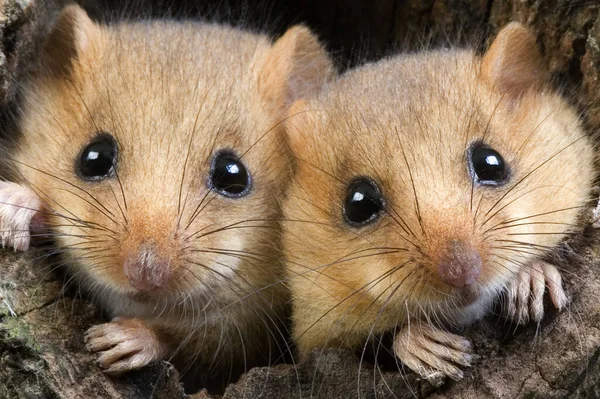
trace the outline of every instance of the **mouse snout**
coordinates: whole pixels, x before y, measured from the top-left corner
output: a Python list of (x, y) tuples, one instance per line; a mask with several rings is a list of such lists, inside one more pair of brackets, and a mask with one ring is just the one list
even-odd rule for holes
[(473, 245), (461, 240), (451, 240), (448, 244), (447, 250), (445, 254), (440, 260), (438, 266), (438, 270), (440, 278), (449, 285), (456, 287), (462, 287), (474, 284), (481, 273), (482, 269), (482, 260), (478, 250)]
[(169, 260), (161, 257), (157, 249), (152, 245), (144, 245), (138, 251), (127, 258), (124, 262), (124, 272), (131, 286), (141, 291), (151, 291), (166, 286), (170, 279), (172, 274)]

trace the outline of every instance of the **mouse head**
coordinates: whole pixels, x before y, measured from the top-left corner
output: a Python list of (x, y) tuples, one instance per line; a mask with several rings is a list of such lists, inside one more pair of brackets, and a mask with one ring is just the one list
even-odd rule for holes
[(311, 290), (348, 305), (337, 308), (359, 307), (361, 300), (377, 314), (385, 307), (393, 314), (432, 312), (453, 317), (452, 309), (465, 309), (468, 305), (498, 293), (530, 261), (545, 254), (577, 226), (578, 214), (589, 198), (592, 179), (592, 147), (583, 132), (576, 113), (545, 85), (545, 70), (532, 33), (519, 24), (506, 25), (482, 58), (469, 51), (449, 50), (403, 55), (349, 72), (310, 101), (300, 101), (292, 107), (288, 130), (298, 169), (285, 206), (285, 250), (295, 275), (296, 292)]
[(217, 283), (229, 281), (234, 291), (247, 292), (277, 279), (279, 273), (271, 257), (276, 247), (278, 204), (288, 177), (288, 155), (281, 124), (292, 101), (316, 89), (332, 71), (328, 56), (305, 27), (294, 27), (273, 44), (261, 36), (218, 25), (189, 22), (151, 21), (104, 26), (94, 23), (79, 6), (69, 6), (62, 12), (44, 48), (43, 69), (27, 88), (15, 164), (21, 178), (40, 196), (48, 211), (47, 223), (51, 227), (59, 247), (72, 261), (80, 275), (88, 276), (95, 286), (132, 294), (143, 292), (184, 294), (196, 289), (203, 292), (224, 291)]

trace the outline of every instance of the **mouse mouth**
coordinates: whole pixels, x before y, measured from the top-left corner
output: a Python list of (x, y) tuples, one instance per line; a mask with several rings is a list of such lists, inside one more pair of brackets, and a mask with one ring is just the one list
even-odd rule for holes
[(472, 304), (480, 298), (481, 292), (475, 284), (471, 284), (455, 289), (455, 297), (456, 305), (460, 307), (466, 307)]

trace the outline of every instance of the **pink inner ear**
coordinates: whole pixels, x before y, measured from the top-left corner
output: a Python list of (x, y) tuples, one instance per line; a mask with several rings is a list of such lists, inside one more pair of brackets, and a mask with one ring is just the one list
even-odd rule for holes
[(517, 97), (524, 92), (541, 84), (546, 80), (547, 72), (533, 33), (528, 29), (519, 23), (514, 22), (505, 26), (500, 32), (482, 59), (481, 78), (492, 88), (509, 97)]

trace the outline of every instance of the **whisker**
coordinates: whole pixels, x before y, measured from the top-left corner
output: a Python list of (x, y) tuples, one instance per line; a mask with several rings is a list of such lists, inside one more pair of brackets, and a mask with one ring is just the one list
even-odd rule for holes
[(409, 163), (401, 140), (400, 139), (399, 132), (395, 126), (396, 133), (399, 139), (399, 143), (401, 150), (409, 175), (414, 196), (414, 198), (417, 214), (417, 218), (423, 234), (426, 238), (427, 236), (424, 228), (418, 197), (411, 168)]
[[(12, 159), (13, 162), (17, 163), (41, 173), (57, 180), (85, 193), (109, 214), (114, 217), (114, 215), (99, 201), (91, 194), (87, 191), (80, 187), (66, 180), (47, 172), (40, 169), (24, 163), (16, 160)], [(114, 221), (114, 219), (110, 219)]]
[[(519, 180), (502, 195), (492, 206), (486, 213), (484, 217), (490, 214), (501, 201), (510, 193), (524, 181), (528, 178), (534, 173), (553, 159), (560, 154), (581, 140), (585, 138), (583, 135), (570, 143), (564, 147), (560, 150), (554, 153), (548, 158), (546, 160), (530, 171), (523, 177)], [(486, 224), (489, 220), (495, 216), (499, 212), (495, 212), (482, 223), (482, 226)]]

